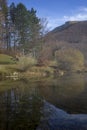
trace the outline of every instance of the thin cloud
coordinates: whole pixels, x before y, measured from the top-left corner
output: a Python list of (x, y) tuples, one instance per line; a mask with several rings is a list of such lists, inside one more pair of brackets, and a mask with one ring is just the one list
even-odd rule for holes
[(70, 15), (64, 15), (63, 17), (59, 18), (58, 17), (56, 18), (57, 17), (53, 18), (49, 17), (48, 20), (48, 27), (52, 29), (58, 26), (59, 26), (67, 21), (80, 21), (87, 20), (87, 7), (79, 7), (81, 8), (77, 9), (78, 10), (74, 12), (73, 15), (69, 16)]
[(80, 7), (79, 10), (82, 11), (87, 12), (87, 7)]
[(63, 17), (64, 21), (78, 21), (87, 20), (87, 14), (76, 14), (78, 15), (70, 16), (65, 16)]

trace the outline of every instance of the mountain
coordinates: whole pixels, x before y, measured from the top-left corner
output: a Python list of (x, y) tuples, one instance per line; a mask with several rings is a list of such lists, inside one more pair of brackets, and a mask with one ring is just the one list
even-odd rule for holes
[(57, 27), (48, 33), (45, 38), (46, 45), (51, 47), (52, 49), (53, 47), (53, 51), (55, 51), (59, 49), (68, 47), (72, 47), (76, 49), (79, 49), (83, 54), (86, 60), (87, 63), (87, 21), (69, 21), (64, 24), (64, 25)]
[(87, 41), (87, 21), (69, 21), (67, 22), (63, 25), (59, 27), (57, 27), (53, 30), (50, 32), (49, 33), (52, 37), (54, 39), (60, 41), (65, 41), (71, 43), (78, 43), (82, 41), (86, 41), (85, 40)]

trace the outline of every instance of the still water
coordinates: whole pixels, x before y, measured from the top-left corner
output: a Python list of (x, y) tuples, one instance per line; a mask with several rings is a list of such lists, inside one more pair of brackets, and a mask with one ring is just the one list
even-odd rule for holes
[(58, 130), (87, 130), (87, 74), (75, 74), (69, 75), (68, 73), (68, 75), (61, 77), (52, 78), (34, 79), (26, 79), (15, 80), (11, 79), (7, 80), (1, 80), (0, 83), (0, 130)]

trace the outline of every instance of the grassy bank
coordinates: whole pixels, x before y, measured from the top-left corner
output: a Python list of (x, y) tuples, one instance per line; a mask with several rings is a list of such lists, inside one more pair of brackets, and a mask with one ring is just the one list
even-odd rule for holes
[(37, 66), (37, 60), (35, 58), (31, 57), (24, 57), (26, 56), (19, 57), (19, 60), (18, 61), (14, 60), (14, 59), (13, 57), (1, 54), (0, 55), (0, 74), (2, 77), (6, 76), (11, 77), (9, 76), (16, 77), (14, 76), (25, 77), (44, 77), (49, 75), (53, 75), (54, 71), (54, 69), (48, 66)]
[[(26, 56), (19, 57), (17, 61), (16, 60), (16, 59), (10, 56), (2, 54), (0, 54), (0, 76), (3, 77), (28, 77), (32, 78), (33, 77), (41, 77), (52, 76), (56, 75), (58, 76), (62, 76), (68, 71), (65, 71), (58, 69), (57, 62), (55, 61), (49, 61), (48, 65), (41, 66), (37, 65), (37, 61), (36, 59), (32, 57)], [(85, 70), (87, 71), (86, 67), (83, 71), (76, 71), (79, 72), (85, 72)], [(70, 72), (75, 72), (71, 70)]]

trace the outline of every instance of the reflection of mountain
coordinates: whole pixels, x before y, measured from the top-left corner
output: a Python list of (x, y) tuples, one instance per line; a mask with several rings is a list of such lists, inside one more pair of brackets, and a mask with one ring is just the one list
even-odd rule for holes
[(49, 103), (48, 102), (44, 102), (44, 106), (43, 111), (44, 115), (39, 126), (38, 126), (37, 130), (87, 130), (87, 115), (77, 115), (79, 114), (75, 115), (72, 115), (68, 114), (64, 111), (58, 108), (57, 108)]
[[(6, 86), (6, 90), (0, 91), (0, 130), (35, 130), (37, 127), (37, 130), (45, 130), (49, 129), (56, 130), (62, 130), (62, 128), (66, 128), (68, 130), (76, 130), (80, 128), (82, 128), (80, 130), (84, 127), (84, 130), (86, 130), (87, 126), (87, 115), (72, 115), (68, 114), (64, 111), (63, 111), (65, 108), (67, 112), (70, 109), (71, 112), (75, 112), (79, 110), (72, 105), (75, 104), (75, 99), (77, 103), (78, 106), (78, 98), (79, 100), (80, 105), (82, 103), (80, 102), (81, 98), (80, 95), (84, 94), (84, 81), (82, 77), (73, 75), (71, 77), (70, 75), (65, 77), (58, 79), (51, 79), (43, 80), (43, 79), (36, 82), (28, 80), (17, 81), (17, 82), (6, 81), (7, 85), (3, 82), (0, 85), (2, 84), (5, 89)], [(83, 106), (87, 107), (87, 104), (82, 100), (83, 105), (79, 108), (82, 110), (87, 112), (87, 109), (84, 109)], [(71, 82), (72, 86), (69, 86)], [(86, 102), (87, 100), (86, 98), (85, 98), (84, 98)], [(54, 104), (56, 106), (54, 106), (50, 104)], [(59, 109), (59, 107), (63, 109), (63, 110)], [(49, 101), (50, 103), (46, 102)], [(54, 107), (57, 106), (58, 108)], [(78, 88), (79, 85), (79, 90)], [(72, 107), (74, 108), (69, 108)], [(86, 96), (86, 92), (85, 95)]]
[(87, 97), (85, 93), (85, 85), (84, 76), (83, 76), (79, 74), (72, 74), (74, 75), (70, 75), (59, 79), (52, 80), (51, 78), (50, 82), (46, 81), (44, 83), (40, 84), (40, 91), (41, 93), (47, 101), (51, 103), (60, 108), (64, 109), (69, 112), (72, 113), (87, 113), (87, 104), (86, 106)]
[(23, 87), (25, 88), (21, 90), (19, 86), (19, 88), (11, 89), (0, 94), (0, 99), (3, 99), (1, 100), (0, 101), (0, 130), (38, 130), (63, 130), (63, 128), (67, 130), (71, 130), (72, 127), (72, 130), (79, 130), (80, 127), (80, 130), (86, 130), (87, 126), (87, 115), (71, 115), (60, 109), (54, 106), (42, 99), (37, 88), (32, 88), (28, 86), (27, 87)]
[(58, 97), (59, 95), (59, 98), (63, 98), (64, 95), (64, 98), (70, 98), (76, 95), (76, 96), (82, 92), (83, 90), (84, 92), (84, 81), (83, 76), (82, 76), (78, 74), (71, 74), (73, 75), (66, 76), (62, 78), (58, 79), (59, 78), (51, 79), (48, 81), (47, 79), (47, 83), (45, 80), (44, 84), (42, 81), (42, 84), (39, 84), (44, 87), (41, 87), (42, 91), (42, 94), (44, 91), (44, 95), (45, 93), (49, 93), (47, 94), (46, 94), (48, 97), (48, 94), (52, 94), (55, 96), (55, 93)]
[[(85, 83), (86, 78), (83, 77), (85, 76), (78, 74), (71, 74), (73, 75), (68, 75), (64, 77), (52, 79), (48, 78), (49, 79), (43, 79), (36, 81), (24, 79), (20, 81), (13, 82), (9, 81), (1, 82), (0, 93), (5, 92), (3, 91), (10, 91), (11, 88), (16, 88), (13, 90), (16, 90), (16, 95), (17, 93), (22, 97), (25, 93), (25, 98), (27, 94), (29, 96), (36, 95), (38, 96), (36, 97), (42, 97), (49, 102), (54, 105), (60, 108), (65, 110), (70, 113), (87, 113), (87, 102), (86, 104), (87, 98), (87, 93), (86, 95), (87, 90), (84, 88), (86, 88)], [(6, 90), (5, 89), (6, 87)], [(10, 94), (11, 96), (11, 93)]]

